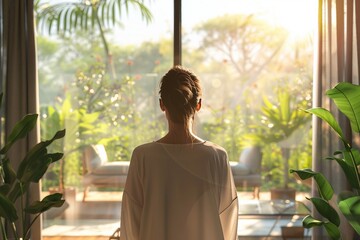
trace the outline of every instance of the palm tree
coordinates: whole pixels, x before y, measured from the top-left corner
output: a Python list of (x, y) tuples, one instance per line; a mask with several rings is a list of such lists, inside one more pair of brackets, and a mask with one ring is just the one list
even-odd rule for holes
[(103, 44), (106, 62), (105, 60), (106, 69), (111, 72), (113, 78), (115, 76), (112, 57), (105, 34), (105, 32), (120, 23), (120, 20), (124, 11), (128, 14), (129, 12), (129, 7), (132, 6), (140, 11), (142, 17), (148, 24), (152, 19), (152, 15), (149, 9), (144, 4), (144, 0), (63, 0), (62, 2), (54, 1), (35, 0), (35, 8), (37, 28), (41, 31), (47, 30), (49, 34), (70, 34), (76, 30), (83, 30), (88, 31), (89, 29), (99, 31), (99, 36)]

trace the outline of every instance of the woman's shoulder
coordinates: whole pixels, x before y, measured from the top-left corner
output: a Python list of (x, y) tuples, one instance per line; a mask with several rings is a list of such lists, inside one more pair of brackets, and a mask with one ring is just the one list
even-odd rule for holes
[(151, 149), (156, 148), (156, 145), (158, 145), (154, 142), (146, 142), (148, 143), (144, 143), (135, 147), (134, 150), (134, 152), (138, 152), (147, 151)]
[(223, 154), (227, 155), (227, 152), (225, 148), (220, 145), (210, 141), (206, 141), (204, 144), (204, 146), (212, 150), (213, 151), (215, 151), (219, 153), (223, 153)]

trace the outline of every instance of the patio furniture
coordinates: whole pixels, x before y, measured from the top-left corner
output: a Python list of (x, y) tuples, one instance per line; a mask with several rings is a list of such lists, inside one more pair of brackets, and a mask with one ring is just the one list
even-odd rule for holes
[[(125, 187), (126, 179), (130, 162), (128, 161), (118, 161), (110, 162), (109, 163), (105, 148), (101, 143), (96, 145), (91, 145), (84, 150), (83, 157), (83, 182), (84, 190), (83, 201), (85, 201), (87, 193), (91, 186), (98, 187)], [(248, 147), (242, 151), (238, 162), (230, 161), (230, 163), (236, 187), (254, 187), (254, 197), (259, 199), (259, 188), (261, 184), (261, 163), (262, 155), (260, 147)]]
[(98, 187), (119, 187), (123, 188), (125, 185), (127, 175), (130, 162), (128, 161), (119, 161), (109, 162), (104, 145), (99, 144), (95, 145), (91, 145), (84, 150), (83, 155), (83, 184), (84, 188), (83, 201), (85, 201), (88, 191), (91, 186)]
[(238, 161), (230, 161), (230, 165), (232, 170), (234, 180), (236, 187), (245, 187), (243, 188), (253, 187), (253, 192), (254, 198), (259, 199), (259, 195), (261, 183), (261, 169), (262, 155), (261, 148), (257, 146), (251, 146), (244, 149), (241, 153)]

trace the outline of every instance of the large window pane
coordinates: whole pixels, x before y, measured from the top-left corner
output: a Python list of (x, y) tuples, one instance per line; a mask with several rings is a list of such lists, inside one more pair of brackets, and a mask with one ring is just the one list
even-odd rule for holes
[(234, 0), (216, 1), (206, 1), (206, 11), (197, 11), (203, 7), (201, 2), (183, 0), (183, 33), (183, 64), (192, 68), (201, 75), (204, 87), (203, 109), (199, 115), (199, 130), (204, 138), (214, 141), (226, 148), (231, 161), (238, 161), (242, 150), (249, 145), (259, 145), (263, 151), (262, 166), (262, 179), (261, 192), (266, 192), (273, 188), (292, 187), (300, 191), (309, 191), (303, 185), (299, 185), (293, 176), (288, 176), (288, 168), (311, 167), (311, 145), (310, 116), (299, 110), (309, 108), (311, 104), (312, 76), (313, 31), (316, 7), (314, 1), (282, 1), (278, 0), (238, 1)]
[[(305, 200), (303, 196), (309, 196), (310, 185), (301, 184), (288, 172), (290, 168), (311, 168), (311, 123), (310, 116), (301, 110), (311, 108), (312, 84), (313, 27), (315, 22), (315, 1), (247, 0), (243, 1), (231, 0), (218, 1), (210, 0), (206, 2), (206, 10), (198, 11), (204, 7), (200, 1), (183, 0), (183, 64), (190, 67), (200, 75), (204, 88), (203, 106), (198, 118), (198, 132), (204, 138), (220, 144), (228, 151), (238, 192), (240, 211), (246, 211), (239, 215), (238, 233), (240, 238), (249, 235), (265, 239), (268, 235), (280, 235), (280, 225), (301, 225), (301, 218), (290, 223), (283, 219), (277, 223), (278, 217), (269, 215), (264, 219), (266, 204), (284, 209), (291, 209), (295, 206), (291, 200)], [(256, 158), (249, 159), (245, 166), (250, 167), (243, 171), (236, 170), (245, 168), (240, 161), (249, 146), (259, 146), (262, 152), (261, 167), (256, 166)], [(275, 200), (282, 197), (287, 200)], [(258, 196), (260, 200), (253, 200)], [(279, 201), (280, 205), (274, 205)]]
[[(41, 110), (41, 135), (43, 139), (49, 138), (59, 129), (66, 128), (66, 137), (53, 146), (53, 151), (65, 152), (64, 158), (56, 164), (52, 165), (42, 182), (42, 192), (59, 191), (64, 193), (67, 201), (67, 209), (54, 209), (45, 214), (44, 236), (75, 234), (85, 235), (100, 234), (109, 236), (118, 227), (120, 218), (121, 188), (118, 177), (122, 167), (127, 168), (133, 148), (142, 143), (155, 140), (162, 135), (166, 127), (164, 118), (158, 106), (158, 87), (159, 75), (172, 66), (173, 60), (172, 46), (173, 4), (169, 1), (145, 1), (144, 4), (152, 15), (152, 19), (147, 19), (148, 12), (140, 9), (138, 5), (130, 1), (128, 11), (123, 1), (49, 1), (47, 5), (42, 0), (37, 7), (39, 78), (39, 86)], [(125, 162), (124, 166), (116, 167), (112, 170), (113, 165), (100, 169), (94, 167), (103, 164), (100, 152), (89, 151), (89, 145), (103, 145), (109, 162)], [(101, 176), (100, 170), (117, 176), (112, 177), (86, 178), (92, 170)], [(61, 21), (49, 24), (53, 16)], [(85, 190), (87, 190), (87, 198), (83, 199)], [(124, 176), (119, 180), (124, 182)], [(91, 12), (97, 12), (97, 16)]]

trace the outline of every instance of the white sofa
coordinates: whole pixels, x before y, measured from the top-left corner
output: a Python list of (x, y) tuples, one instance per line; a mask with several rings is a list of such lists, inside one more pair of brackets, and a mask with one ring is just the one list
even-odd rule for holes
[(83, 182), (84, 190), (83, 201), (85, 201), (86, 197), (88, 191), (91, 186), (98, 187), (116, 187), (123, 188), (125, 185), (127, 175), (130, 161), (117, 161), (109, 162), (106, 151), (104, 145), (99, 144), (97, 145), (92, 145), (86, 148), (83, 153)]
[[(115, 187), (124, 188), (130, 161), (121, 161), (109, 162), (104, 146), (100, 144), (96, 145), (91, 145), (84, 150), (83, 157), (83, 182), (84, 190), (83, 201), (85, 201), (87, 193), (91, 186), (98, 187)], [(262, 155), (260, 147), (250, 147), (243, 150), (238, 161), (230, 161), (230, 163), (236, 187), (254, 187), (254, 197), (259, 199), (259, 188), (261, 184), (261, 163)]]
[(261, 173), (262, 155), (261, 148), (257, 146), (251, 146), (244, 149), (241, 153), (238, 161), (230, 161), (230, 165), (232, 170), (234, 181), (236, 186), (245, 188), (252, 187), (253, 189), (254, 198), (259, 198), (259, 195), (261, 183)]

